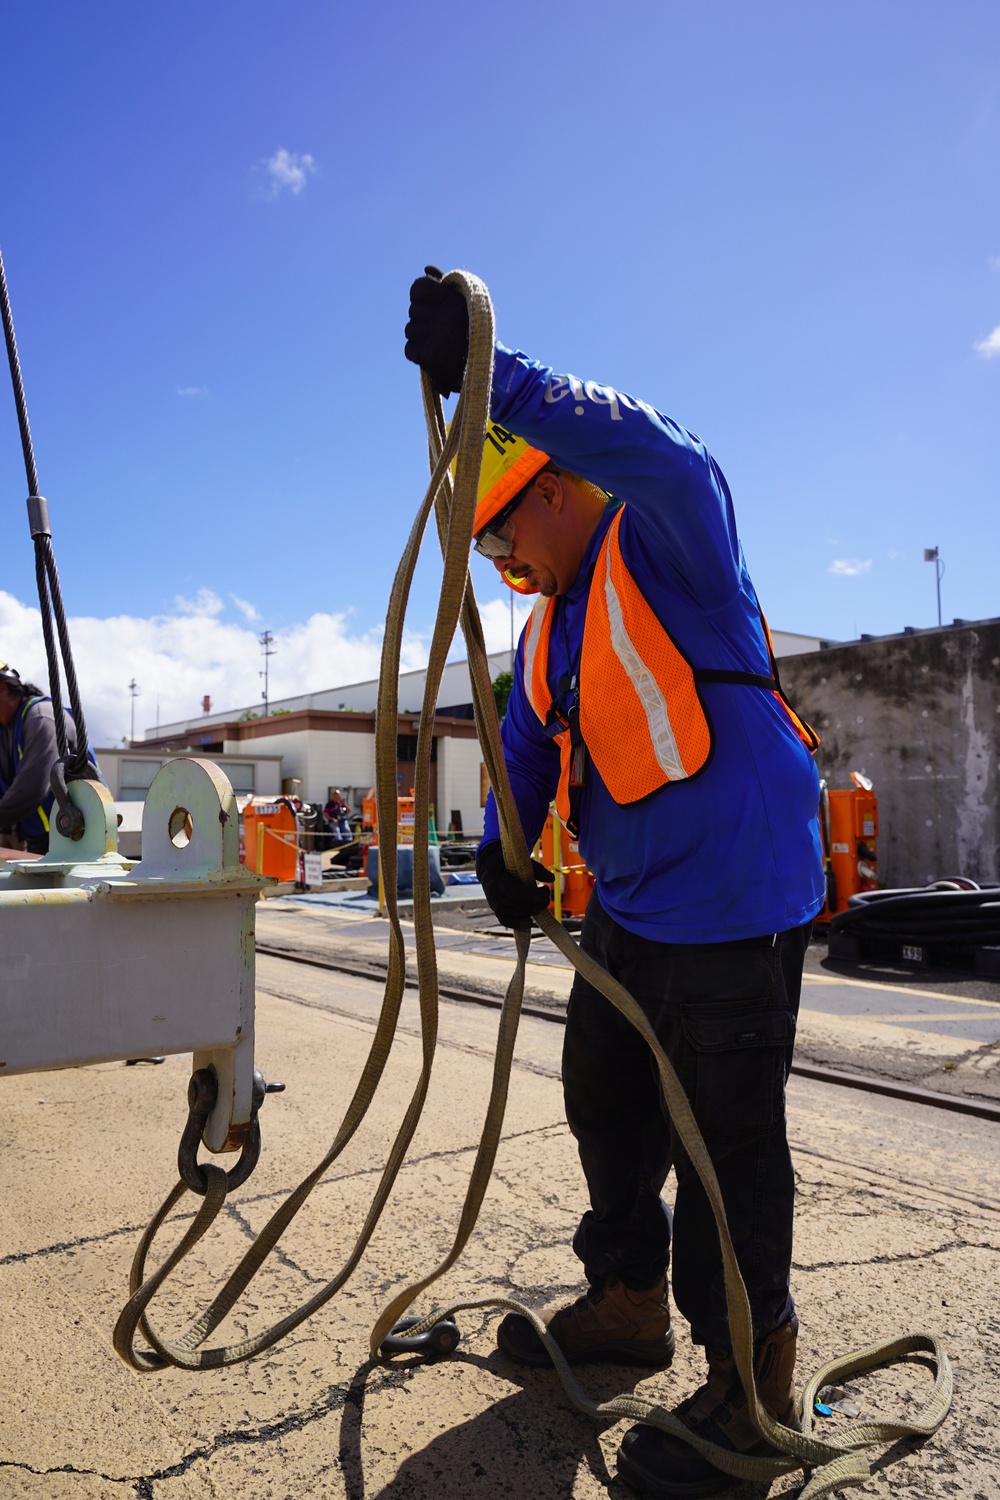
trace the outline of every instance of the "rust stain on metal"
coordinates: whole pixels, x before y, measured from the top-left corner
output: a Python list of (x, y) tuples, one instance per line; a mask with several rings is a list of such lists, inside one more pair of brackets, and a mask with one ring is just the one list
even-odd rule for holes
[(245, 1144), (250, 1127), (251, 1121), (240, 1124), (231, 1124), (225, 1140), (221, 1149), (222, 1152), (241, 1150)]

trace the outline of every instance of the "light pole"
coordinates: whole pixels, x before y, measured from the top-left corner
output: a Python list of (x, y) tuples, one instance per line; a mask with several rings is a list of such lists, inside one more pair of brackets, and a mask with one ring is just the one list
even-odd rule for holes
[(135, 699), (139, 694), (140, 690), (134, 677), (128, 685), (131, 699), (131, 721), (130, 744), (134, 743), (135, 735)]
[(265, 717), (269, 716), (269, 657), (275, 653), (276, 649), (273, 644), (273, 636), (271, 630), (266, 630), (260, 635), (259, 640), (265, 660), (265, 667), (262, 675), (264, 679), (264, 689), (262, 695)]
[(931, 548), (924, 548), (924, 562), (935, 562), (936, 576), (938, 626), (942, 626), (941, 591), (941, 581), (946, 567), (940, 556), (939, 546)]

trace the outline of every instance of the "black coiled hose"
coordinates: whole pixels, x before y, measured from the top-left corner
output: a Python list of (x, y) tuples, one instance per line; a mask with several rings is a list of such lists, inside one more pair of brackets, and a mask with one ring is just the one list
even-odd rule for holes
[(879, 890), (859, 893), (850, 897), (848, 909), (832, 918), (831, 931), (865, 941), (924, 947), (928, 945), (961, 953), (983, 946), (1000, 945), (1000, 883), (980, 884), (962, 877), (937, 881), (924, 888)]

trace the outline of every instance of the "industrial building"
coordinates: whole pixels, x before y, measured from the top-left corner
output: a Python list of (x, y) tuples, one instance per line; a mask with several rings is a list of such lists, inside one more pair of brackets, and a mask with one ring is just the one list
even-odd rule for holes
[[(324, 804), (332, 787), (338, 787), (357, 810), (375, 778), (374, 716), (379, 680), (372, 680), (271, 701), (266, 717), (258, 707), (206, 713), (146, 731), (145, 738), (128, 751), (100, 752), (115, 755), (133, 779), (139, 774), (130, 765), (140, 751), (155, 764), (159, 755), (183, 753), (207, 755), (243, 778), (236, 792), (293, 791), (310, 803)], [(473, 720), (472, 690), (466, 661), (450, 662), (444, 669), (434, 720), (430, 798), (439, 832), (453, 826), (472, 836), (480, 834), (488, 786)], [(404, 796), (413, 784), (419, 718), (427, 674), (420, 670), (400, 674), (397, 734), (397, 783)], [(818, 650), (819, 638), (777, 631), (774, 636), (776, 652), (783, 657)], [(511, 670), (512, 656), (508, 649), (489, 656), (490, 678)], [(277, 777), (272, 763), (281, 762)]]

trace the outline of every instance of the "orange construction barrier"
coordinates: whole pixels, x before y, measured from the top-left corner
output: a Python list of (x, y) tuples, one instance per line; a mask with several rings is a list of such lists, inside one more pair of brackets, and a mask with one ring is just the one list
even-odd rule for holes
[(541, 862), (556, 875), (553, 905), (554, 914), (560, 922), (564, 917), (583, 918), (595, 881), (594, 876), (590, 873), (580, 855), (578, 842), (572, 838), (553, 808), (546, 821), (541, 838)]
[[(413, 844), (415, 800), (412, 787), (408, 797), (397, 797), (398, 821), (397, 839), (400, 845)], [(362, 800), (362, 821), (361, 842), (366, 845), (377, 846), (379, 842), (378, 831), (377, 806), (374, 788)]]
[(269, 798), (261, 796), (251, 798), (243, 809), (245, 863), (250, 869), (283, 882), (299, 881), (299, 833), (294, 800), (286, 797)]
[(830, 790), (822, 783), (820, 810), (820, 819), (827, 884), (826, 902), (816, 921), (825, 924), (837, 913), (847, 909), (849, 897), (859, 892), (878, 889), (877, 850), (878, 826), (878, 801), (868, 777), (852, 772), (851, 777), (855, 784), (851, 790)]

